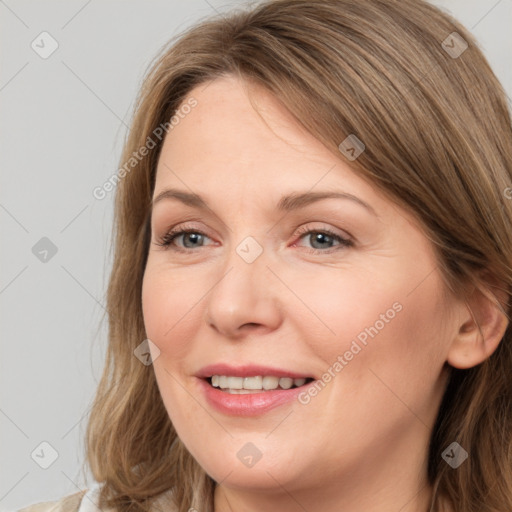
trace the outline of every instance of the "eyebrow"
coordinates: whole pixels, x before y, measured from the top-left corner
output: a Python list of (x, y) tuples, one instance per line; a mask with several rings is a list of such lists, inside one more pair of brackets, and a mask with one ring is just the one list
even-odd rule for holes
[[(350, 200), (364, 207), (374, 215), (378, 217), (378, 215), (372, 206), (355, 195), (345, 192), (323, 191), (321, 192), (314, 192), (294, 193), (282, 197), (277, 205), (277, 210), (287, 212), (296, 210), (318, 201), (325, 199), (339, 199)], [(207, 203), (202, 197), (197, 194), (183, 191), (176, 189), (166, 189), (157, 195), (152, 201), (152, 209), (159, 202), (165, 199), (176, 199), (189, 206), (201, 209), (210, 209)]]

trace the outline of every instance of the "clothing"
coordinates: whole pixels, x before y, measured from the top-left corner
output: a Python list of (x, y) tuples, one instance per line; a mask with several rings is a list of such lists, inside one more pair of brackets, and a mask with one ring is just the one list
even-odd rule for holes
[[(116, 512), (113, 508), (101, 509), (98, 506), (98, 497), (101, 484), (95, 483), (91, 488), (67, 495), (57, 500), (51, 501), (41, 502), (29, 505), (12, 512)], [(177, 510), (172, 502), (171, 493), (167, 492), (158, 497), (153, 504), (152, 509), (155, 512), (176, 512)]]

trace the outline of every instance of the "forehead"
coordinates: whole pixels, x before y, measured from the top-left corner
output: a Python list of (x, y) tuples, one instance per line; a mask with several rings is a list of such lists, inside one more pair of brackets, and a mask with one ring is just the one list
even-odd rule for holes
[[(314, 153), (326, 148), (302, 127), (297, 122), (286, 108), (266, 90), (255, 85), (250, 85), (236, 78), (221, 78), (199, 86), (193, 89), (182, 102), (186, 102), (190, 98), (194, 98), (198, 104), (169, 132), (164, 142), (163, 152), (172, 152), (175, 159), (208, 159), (214, 158), (218, 160), (235, 158), (239, 161), (272, 156), (277, 160), (284, 156), (289, 157), (303, 155), (309, 158), (316, 158)], [(194, 152), (189, 151), (194, 148)]]
[(158, 163), (155, 196), (165, 187), (184, 186), (194, 190), (208, 188), (220, 194), (225, 193), (237, 186), (246, 193), (255, 192), (259, 189), (280, 189), (284, 192), (299, 189), (311, 189), (317, 183), (325, 188), (338, 188), (342, 184), (347, 193), (353, 187), (370, 189), (370, 185), (362, 181), (341, 157), (337, 157), (300, 125), (286, 108), (270, 93), (260, 86), (244, 82), (234, 77), (224, 77), (195, 87), (184, 99), (182, 105), (192, 97), (198, 104), (181, 118), (179, 123), (171, 129), (165, 139)]

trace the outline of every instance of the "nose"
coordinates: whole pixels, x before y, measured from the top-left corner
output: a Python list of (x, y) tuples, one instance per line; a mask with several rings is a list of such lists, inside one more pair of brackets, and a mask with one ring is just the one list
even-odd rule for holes
[(263, 334), (277, 329), (282, 322), (282, 314), (283, 310), (281, 300), (282, 286), (268, 266), (269, 259), (265, 250), (252, 261), (254, 254), (254, 244), (241, 244), (231, 252), (220, 272), (218, 278), (206, 298), (205, 318), (208, 326), (217, 331), (222, 336), (233, 339), (240, 338), (256, 332)]

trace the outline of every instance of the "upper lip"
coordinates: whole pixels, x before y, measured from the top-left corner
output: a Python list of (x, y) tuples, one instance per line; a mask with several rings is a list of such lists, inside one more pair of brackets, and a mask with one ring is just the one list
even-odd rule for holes
[(197, 372), (196, 376), (200, 378), (209, 378), (215, 375), (240, 377), (263, 376), (270, 376), (296, 378), (314, 378), (309, 374), (273, 367), (259, 365), (249, 364), (234, 366), (224, 363), (215, 363), (202, 368)]

